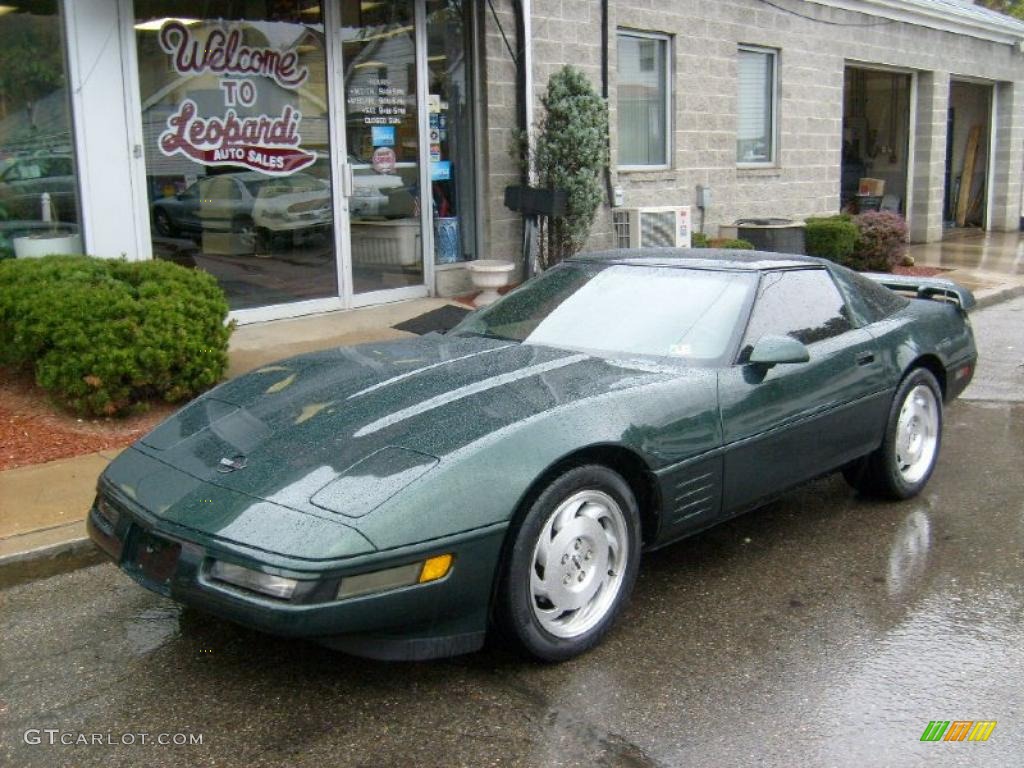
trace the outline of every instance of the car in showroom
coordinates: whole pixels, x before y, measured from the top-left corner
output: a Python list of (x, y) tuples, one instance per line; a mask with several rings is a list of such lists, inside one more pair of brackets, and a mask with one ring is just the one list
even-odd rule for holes
[(977, 353), (966, 313), (974, 303), (969, 291), (947, 280), (863, 275), (812, 257), (714, 250), (644, 249), (582, 255), (565, 261), (468, 317), (448, 333), (321, 351), (281, 361), (222, 384), (197, 399), (118, 456), (102, 474), (87, 524), (93, 541), (139, 584), (178, 601), (268, 633), (309, 638), (349, 652), (378, 658), (419, 659), (476, 651), (495, 629), (547, 662), (568, 659), (596, 645), (620, 615), (636, 579), (641, 555), (758, 507), (788, 489), (838, 470), (862, 493), (904, 500), (921, 492), (937, 464), (944, 408), (972, 379)]
[(197, 237), (206, 232), (230, 232), (242, 235), (259, 236), (268, 242), (273, 235), (303, 231), (327, 230), (333, 221), (329, 184), (323, 180), (306, 173), (297, 173), (278, 178), (250, 171), (222, 173), (200, 179), (174, 195), (158, 199), (152, 205), (152, 219), (156, 235), (163, 237)]
[(54, 221), (76, 223), (78, 219), (77, 204), (77, 189), (73, 159), (70, 154), (34, 154), (14, 158), (0, 173), (0, 206), (4, 211), (4, 218), (11, 220), (38, 221), (42, 218), (42, 201), (44, 193), (50, 196), (50, 214)]

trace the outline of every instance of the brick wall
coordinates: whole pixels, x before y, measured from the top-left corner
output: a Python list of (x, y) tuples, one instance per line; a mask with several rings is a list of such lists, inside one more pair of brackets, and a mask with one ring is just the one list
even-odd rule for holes
[[(834, 9), (811, 2), (779, 1), (821, 21), (800, 19), (756, 0), (612, 0), (610, 8), (610, 93), (613, 169), (616, 161), (616, 27), (671, 34), (674, 49), (672, 167), (666, 171), (614, 172), (613, 182), (624, 190), (626, 205), (693, 204), (697, 184), (711, 186), (714, 200), (705, 229), (714, 234), (718, 225), (749, 216), (803, 217), (834, 212), (839, 208), (844, 70), (848, 63), (894, 67), (917, 72), (910, 213), (914, 240), (934, 240), (941, 237), (946, 137), (946, 109), (951, 75), (998, 81), (995, 193), (991, 218), (994, 229), (1014, 229), (1020, 213), (1021, 177), (1024, 163), (1024, 56), (1007, 45), (901, 23), (880, 23), (878, 18)], [(505, 210), (500, 199), (504, 186), (515, 179), (515, 168), (507, 154), (507, 141), (515, 121), (514, 69), (489, 11), (485, 15), (488, 163), (488, 232), (492, 255), (518, 255), (521, 233), (517, 217)], [(769, 169), (739, 169), (735, 166), (737, 47), (743, 43), (779, 49), (780, 88), (778, 165)], [(600, 86), (600, 6), (598, 0), (533, 0), (535, 100), (552, 72), (567, 62), (580, 67)], [(592, 232), (590, 247), (607, 247), (612, 243), (609, 211), (605, 205)], [(513, 45), (515, 27), (510, 0), (494, 0)], [(822, 22), (869, 26), (833, 26)]]

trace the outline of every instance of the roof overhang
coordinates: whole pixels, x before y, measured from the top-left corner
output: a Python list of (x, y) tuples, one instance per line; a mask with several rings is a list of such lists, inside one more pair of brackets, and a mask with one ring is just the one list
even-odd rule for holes
[(1024, 24), (1015, 19), (980, 8), (962, 6), (958, 4), (937, 2), (933, 0), (811, 0), (817, 4), (957, 34), (964, 35), (1018, 47), (1024, 39)]

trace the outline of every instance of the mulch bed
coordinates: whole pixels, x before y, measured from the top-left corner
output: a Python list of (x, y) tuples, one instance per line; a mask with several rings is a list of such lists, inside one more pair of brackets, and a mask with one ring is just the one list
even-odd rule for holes
[(893, 273), (899, 275), (925, 277), (930, 277), (940, 275), (951, 270), (946, 269), (926, 266), (914, 266), (910, 267), (902, 266), (897, 266), (893, 268)]
[(124, 418), (78, 418), (59, 409), (28, 375), (0, 369), (0, 471), (105, 450), (122, 448), (132, 443), (176, 410), (178, 406), (156, 402), (148, 412)]

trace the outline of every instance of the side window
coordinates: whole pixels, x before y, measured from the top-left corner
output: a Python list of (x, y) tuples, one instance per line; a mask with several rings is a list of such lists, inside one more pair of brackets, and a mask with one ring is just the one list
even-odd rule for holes
[(836, 265), (832, 267), (836, 280), (843, 291), (852, 309), (865, 324), (879, 321), (894, 314), (907, 306), (909, 300), (876, 282), (842, 266)]
[(770, 272), (762, 276), (757, 297), (741, 349), (739, 362), (746, 362), (755, 343), (762, 337), (768, 335), (787, 335), (807, 345), (842, 334), (853, 327), (848, 310), (843, 299), (828, 273), (823, 269)]

